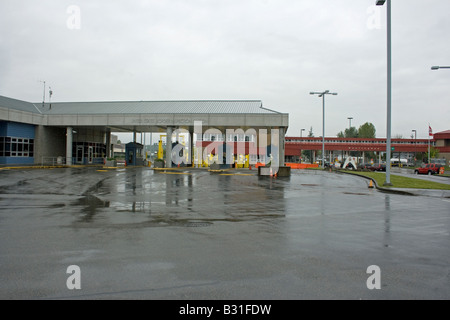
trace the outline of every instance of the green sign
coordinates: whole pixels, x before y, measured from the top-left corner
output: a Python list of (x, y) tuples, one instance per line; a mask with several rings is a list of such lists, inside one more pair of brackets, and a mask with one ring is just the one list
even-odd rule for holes
[(395, 149), (395, 147), (391, 147), (391, 151), (394, 151)]

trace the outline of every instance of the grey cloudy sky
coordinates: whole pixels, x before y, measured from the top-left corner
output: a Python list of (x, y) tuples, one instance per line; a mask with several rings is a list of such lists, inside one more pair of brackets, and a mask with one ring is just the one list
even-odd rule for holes
[[(0, 7), (0, 95), (33, 102), (42, 101), (43, 85), (39, 80), (44, 80), (53, 90), (52, 101), (151, 100), (218, 99), (262, 99), (264, 106), (290, 115), (289, 136), (300, 135), (300, 129), (313, 127), (314, 136), (322, 136), (322, 105), (320, 97), (308, 95), (310, 91), (332, 90), (339, 96), (326, 96), (326, 136), (334, 136), (349, 125), (347, 117), (353, 117), (352, 125), (357, 127), (371, 121), (377, 129), (377, 137), (386, 137), (386, 6), (374, 8), (375, 0), (156, 0), (126, 1), (75, 0), (67, 1), (1, 0)], [(392, 134), (409, 138), (412, 129), (417, 129), (418, 138), (427, 138), (428, 122), (435, 132), (450, 129), (450, 69), (430, 71), (432, 65), (450, 65), (450, 0), (392, 0), (393, 64)]]

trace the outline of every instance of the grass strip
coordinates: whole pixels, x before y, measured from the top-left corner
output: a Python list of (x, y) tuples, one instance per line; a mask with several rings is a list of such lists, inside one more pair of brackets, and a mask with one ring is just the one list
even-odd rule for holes
[[(450, 190), (450, 185), (414, 178), (399, 176), (391, 173), (391, 183), (393, 184), (392, 188), (401, 188), (424, 189)], [(365, 176), (371, 178), (377, 182), (378, 186), (383, 187), (390, 188), (387, 186), (383, 186), (387, 176), (383, 173), (375, 172), (352, 172), (353, 174)]]

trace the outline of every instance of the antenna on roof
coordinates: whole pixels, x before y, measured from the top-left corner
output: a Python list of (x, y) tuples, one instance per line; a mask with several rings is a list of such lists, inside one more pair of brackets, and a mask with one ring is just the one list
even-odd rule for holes
[(51, 99), (53, 92), (51, 89), (51, 87), (49, 87), (49, 110), (51, 110)]
[(46, 82), (42, 80), (39, 80), (40, 83), (41, 81), (44, 85), (43, 93), (43, 97), (42, 108), (44, 108), (45, 100), (45, 94)]

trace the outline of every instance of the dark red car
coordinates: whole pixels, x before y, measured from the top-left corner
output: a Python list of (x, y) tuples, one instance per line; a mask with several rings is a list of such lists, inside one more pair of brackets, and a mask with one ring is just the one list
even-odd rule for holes
[(370, 170), (375, 171), (386, 171), (386, 165), (384, 164), (374, 164), (370, 169)]
[(435, 174), (439, 174), (439, 171), (442, 166), (438, 164), (434, 163), (429, 163), (431, 164), (422, 165), (424, 166), (415, 169), (414, 173), (417, 174), (426, 174), (430, 175)]

